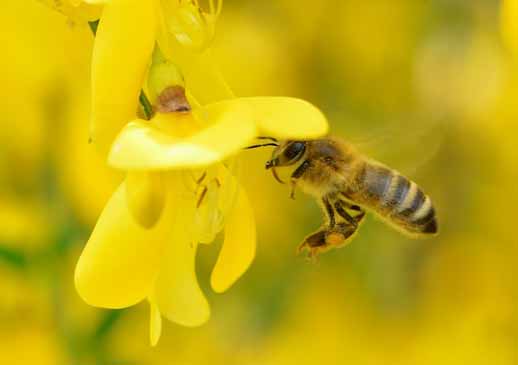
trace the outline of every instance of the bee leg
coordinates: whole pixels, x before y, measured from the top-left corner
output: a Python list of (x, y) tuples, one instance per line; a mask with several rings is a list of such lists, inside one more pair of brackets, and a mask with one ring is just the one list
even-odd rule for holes
[(328, 247), (341, 247), (349, 243), (350, 239), (357, 230), (358, 226), (350, 224), (347, 222), (342, 222), (337, 224), (336, 228), (328, 232), (326, 236), (326, 243)]
[(295, 195), (296, 181), (297, 180), (301, 177), (310, 166), (310, 161), (306, 160), (299, 166), (298, 166), (296, 170), (292, 173), (291, 178), (291, 182), (292, 188), (290, 196), (291, 199), (295, 199)]
[(327, 214), (329, 219), (329, 228), (332, 229), (335, 225), (335, 212), (332, 205), (327, 197), (324, 197), (322, 200), (323, 203)]
[(312, 251), (312, 250), (317, 247), (324, 246), (326, 245), (326, 236), (327, 230), (320, 230), (305, 238), (303, 242), (298, 246), (297, 250), (297, 254), (300, 254), (304, 249), (308, 248), (310, 251), (310, 256)]
[(362, 221), (365, 216), (365, 211), (361, 211), (361, 213), (354, 217), (355, 220), (358, 225), (361, 221)]
[[(344, 203), (339, 200), (334, 203), (334, 207), (335, 207), (337, 213), (349, 223), (355, 227), (356, 227), (358, 222), (356, 218), (357, 217), (353, 218), (344, 208)], [(364, 214), (365, 213), (361, 213), (360, 215)]]
[(318, 255), (323, 252), (330, 248), (327, 242), (328, 229), (322, 229), (308, 236), (301, 245), (300, 244), (297, 250), (297, 254), (299, 254), (306, 249), (308, 250), (307, 259), (313, 262), (317, 261)]
[(297, 181), (293, 180), (291, 182), (291, 187), (290, 198), (294, 200), (295, 200), (295, 196), (296, 182)]
[(341, 247), (350, 242), (349, 238), (357, 231), (357, 227), (347, 222), (343, 222), (336, 224), (331, 230), (330, 228), (322, 229), (306, 237), (303, 243), (298, 248), (299, 255), (304, 250), (309, 249), (308, 258), (314, 258), (319, 254), (332, 248)]
[(291, 176), (292, 180), (295, 180), (301, 177), (310, 166), (311, 165), (309, 161), (310, 160), (305, 160), (301, 165), (297, 167), (297, 169), (293, 172)]

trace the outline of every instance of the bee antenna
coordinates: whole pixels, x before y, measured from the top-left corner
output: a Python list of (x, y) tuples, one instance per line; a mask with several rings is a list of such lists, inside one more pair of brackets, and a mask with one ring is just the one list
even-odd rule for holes
[(278, 140), (277, 139), (273, 137), (263, 136), (258, 136), (260, 137), (256, 137), (257, 139), (264, 140), (269, 140), (274, 142), (278, 142)]
[(258, 144), (245, 147), (244, 149), (252, 149), (261, 147), (272, 146), (278, 147), (279, 145), (276, 143), (268, 143), (264, 144)]

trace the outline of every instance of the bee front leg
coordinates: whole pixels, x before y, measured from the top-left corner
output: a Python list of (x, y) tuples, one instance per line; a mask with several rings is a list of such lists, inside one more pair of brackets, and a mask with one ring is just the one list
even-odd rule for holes
[(295, 193), (296, 183), (298, 179), (302, 177), (302, 176), (310, 166), (310, 161), (306, 160), (299, 166), (298, 166), (296, 170), (292, 173), (291, 178), (291, 190), (290, 197), (291, 199), (295, 199)]
[(291, 183), (291, 187), (290, 198), (294, 200), (295, 200), (295, 194), (296, 184), (296, 180), (293, 180), (292, 178)]

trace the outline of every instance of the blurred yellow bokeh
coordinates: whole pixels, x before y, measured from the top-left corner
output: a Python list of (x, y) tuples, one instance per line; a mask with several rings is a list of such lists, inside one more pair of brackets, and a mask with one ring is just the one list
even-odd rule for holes
[(148, 308), (143, 303), (134, 310), (99, 310), (82, 302), (73, 288), (73, 268), (100, 212), (122, 177), (87, 143), (90, 112), (90, 65), (93, 37), (84, 19), (70, 19), (35, 0), (6, 1), (0, 16), (2, 45), (0, 111), (0, 364), (40, 364), (268, 364), (517, 364), (518, 356), (517, 238), (514, 228), (517, 202), (515, 183), (518, 178), (518, 81), (517, 42), (518, 16), (516, 0), (492, 1), (334, 0), (225, 1), (212, 50), (226, 80), (238, 96), (283, 95), (303, 98), (319, 106), (330, 119), (332, 133), (365, 144), (369, 154), (412, 178), (435, 200), (441, 234), (429, 240), (408, 240), (374, 217), (369, 217), (352, 243), (344, 248), (327, 252), (314, 264), (294, 254), (299, 242), (322, 223), (317, 203), (300, 193), (291, 201), (289, 188), (278, 184), (263, 168), (271, 150), (244, 151), (241, 176), (256, 213), (258, 237), (257, 257), (248, 272), (223, 297), (208, 291), (210, 272), (218, 250), (209, 246), (199, 247), (197, 271), (201, 286), (212, 305), (212, 319), (202, 327), (190, 329), (164, 322), (162, 341), (153, 349), (148, 342)]

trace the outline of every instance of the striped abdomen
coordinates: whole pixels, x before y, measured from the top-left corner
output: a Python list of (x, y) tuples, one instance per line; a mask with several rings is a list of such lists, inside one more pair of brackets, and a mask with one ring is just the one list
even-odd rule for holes
[(409, 180), (395, 171), (382, 166), (365, 162), (360, 169), (355, 179), (356, 190), (352, 197), (356, 201), (360, 204), (370, 208), (406, 232), (412, 234), (432, 234), (437, 233), (437, 223), (433, 206), (429, 197), (413, 182)]

